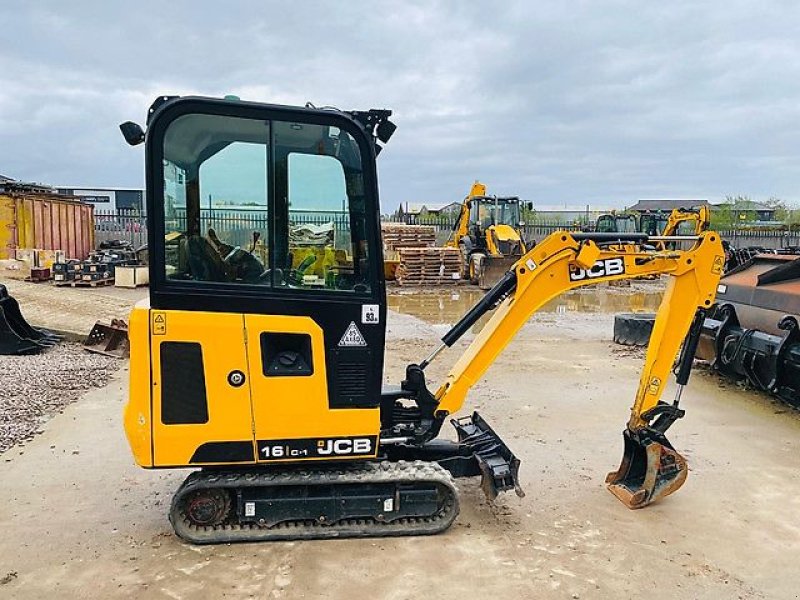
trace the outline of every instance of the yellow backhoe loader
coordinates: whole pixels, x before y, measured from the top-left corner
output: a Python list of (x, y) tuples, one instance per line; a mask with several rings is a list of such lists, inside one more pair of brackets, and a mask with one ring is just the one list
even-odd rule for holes
[(490, 289), (502, 276), (527, 250), (521, 231), (520, 200), (516, 197), (486, 196), (486, 185), (476, 181), (472, 186), (467, 197), (463, 200), (460, 212), (447, 246), (458, 248), (461, 256), (461, 276), (483, 289)]
[[(624, 435), (624, 452), (620, 467), (606, 478), (608, 487), (628, 508), (640, 508), (679, 489), (687, 475), (687, 463), (666, 438), (666, 430), (685, 413), (678, 403), (689, 374), (705, 311), (712, 305), (725, 256), (717, 233), (707, 231), (687, 238), (689, 250), (662, 250), (652, 244), (673, 239), (648, 235), (556, 232), (518, 258), (491, 290), (442, 338), (442, 344), (424, 360), (408, 365), (400, 386), (382, 388), (387, 309), (382, 267), (376, 155), (395, 130), (386, 110), (354, 111), (292, 107), (197, 97), (161, 97), (150, 107), (147, 130), (129, 122), (120, 126), (129, 144), (145, 143), (150, 274), (149, 299), (136, 304), (130, 317), (130, 395), (124, 414), (125, 431), (136, 463), (151, 469), (194, 469), (173, 497), (168, 516), (178, 536), (193, 543), (432, 534), (448, 529), (460, 510), (453, 478), (479, 476), (489, 499), (508, 489), (523, 495), (518, 476), (519, 460), (479, 413), (458, 417), (468, 393), (532, 314), (561, 292), (581, 286), (657, 273), (670, 275)], [(494, 313), (439, 385), (429, 389), (425, 368), (488, 312)], [(201, 208), (209, 195), (248, 206), (248, 220)], [(292, 235), (312, 215), (323, 214), (334, 224), (332, 232)], [(677, 393), (672, 403), (660, 400), (682, 345), (677, 364)], [(456, 429), (457, 442), (437, 439), (448, 419)], [(258, 236), (246, 230), (258, 222), (253, 211), (263, 218)]]

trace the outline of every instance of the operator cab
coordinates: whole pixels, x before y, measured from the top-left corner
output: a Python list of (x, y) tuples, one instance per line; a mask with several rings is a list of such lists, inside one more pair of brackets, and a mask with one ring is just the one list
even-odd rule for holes
[(216, 288), (238, 297), (239, 292), (280, 297), (282, 292), (370, 296), (372, 288), (379, 288), (374, 226), (367, 226), (368, 219), (374, 222), (376, 198), (366, 187), (362, 154), (370, 149), (359, 147), (357, 131), (348, 132), (346, 120), (339, 127), (305, 121), (299, 115), (277, 118), (250, 118), (237, 114), (191, 113), (172, 117), (163, 129), (162, 143), (150, 148), (164, 175), (151, 200), (164, 234), (156, 236), (154, 254), (158, 258), (155, 293)]
[(507, 225), (517, 229), (520, 225), (520, 201), (518, 197), (500, 197), (479, 196), (470, 198), (470, 225), (485, 229), (495, 225)]
[[(268, 329), (278, 325), (265, 325), (261, 360), (265, 377), (286, 374), (327, 379), (327, 407), (376, 407), (380, 398), (386, 311), (375, 156), (395, 128), (388, 120), (391, 111), (346, 112), (337, 110), (280, 106), (229, 99), (161, 97), (150, 107), (146, 137), (148, 234), (150, 265), (150, 309), (161, 311), (196, 311), (245, 315), (248, 330), (255, 326), (257, 315), (282, 315), (309, 318), (308, 335)], [(318, 348), (314, 331), (321, 330), (322, 348)], [(177, 330), (168, 323), (168, 338)], [(354, 369), (362, 374), (352, 383)], [(179, 317), (166, 315), (173, 324)]]
[(633, 233), (637, 231), (636, 219), (634, 215), (625, 215), (603, 214), (598, 217), (596, 227), (596, 232), (609, 233)]

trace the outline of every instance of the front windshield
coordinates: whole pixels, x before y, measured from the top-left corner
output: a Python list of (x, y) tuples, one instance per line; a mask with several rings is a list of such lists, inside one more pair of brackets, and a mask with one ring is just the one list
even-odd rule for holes
[(480, 200), (479, 213), (480, 224), (485, 227), (493, 225), (508, 225), (516, 228), (520, 224), (519, 202), (515, 199), (511, 200), (507, 199), (488, 198)]

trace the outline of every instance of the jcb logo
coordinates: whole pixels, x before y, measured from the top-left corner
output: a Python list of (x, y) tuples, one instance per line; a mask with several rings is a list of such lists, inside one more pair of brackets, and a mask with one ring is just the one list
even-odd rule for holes
[(625, 273), (625, 267), (623, 258), (610, 258), (596, 261), (594, 265), (588, 269), (584, 269), (574, 266), (570, 266), (570, 281), (578, 281), (586, 279), (592, 279), (605, 276), (619, 275)]
[(341, 455), (368, 454), (372, 454), (372, 441), (368, 438), (355, 438), (353, 439), (341, 439), (331, 440), (333, 439), (319, 440), (317, 443), (317, 453), (320, 455)]

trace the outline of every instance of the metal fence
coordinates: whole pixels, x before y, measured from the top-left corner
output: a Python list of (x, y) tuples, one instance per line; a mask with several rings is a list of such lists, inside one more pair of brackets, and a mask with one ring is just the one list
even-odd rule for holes
[[(253, 232), (258, 232), (264, 236), (268, 234), (269, 224), (266, 211), (257, 209), (240, 209), (210, 208), (200, 210), (200, 227), (203, 232), (214, 229), (218, 237), (230, 245), (247, 247), (252, 241)], [(147, 219), (140, 211), (117, 210), (119, 211), (95, 211), (96, 244), (108, 240), (123, 240), (129, 242), (137, 249), (147, 243)], [(337, 239), (337, 246), (349, 243), (350, 222), (348, 213), (341, 211), (290, 211), (290, 219), (293, 225), (323, 225), (333, 222), (336, 233), (347, 239)], [(185, 208), (171, 210), (166, 216), (166, 231), (187, 231), (187, 216)]]
[(771, 249), (778, 249), (793, 246), (800, 246), (800, 232), (796, 231), (765, 231), (743, 230), (719, 231), (723, 239), (729, 242), (734, 248), (761, 247)]
[[(203, 231), (213, 227), (219, 237), (232, 245), (246, 246), (251, 242), (253, 232), (268, 233), (267, 212), (256, 209), (230, 209), (222, 208), (201, 209), (201, 227)], [(147, 244), (147, 224), (145, 216), (137, 210), (104, 211), (94, 210), (96, 244), (106, 240), (117, 239), (128, 241), (136, 248)], [(761, 247), (775, 249), (791, 246), (800, 246), (800, 231), (774, 231), (730, 230), (719, 233), (735, 247)], [(291, 211), (290, 217), (293, 224), (323, 225), (332, 222), (336, 232), (348, 232), (350, 227), (348, 212), (341, 211)], [(577, 222), (567, 223), (548, 220), (536, 220), (522, 227), (525, 240), (539, 241), (556, 230), (593, 230), (594, 222)], [(419, 218), (415, 215), (404, 215), (403, 218), (383, 217), (384, 222), (425, 225), (434, 226), (437, 243), (442, 244), (451, 235), (456, 218), (440, 216)], [(167, 217), (167, 230), (186, 231), (186, 209), (175, 209)], [(337, 239), (337, 245), (350, 242)]]
[(130, 242), (136, 248), (147, 244), (147, 226), (145, 216), (138, 211), (131, 210), (105, 211), (94, 209), (95, 244), (99, 245), (102, 241), (115, 240), (122, 240)]

